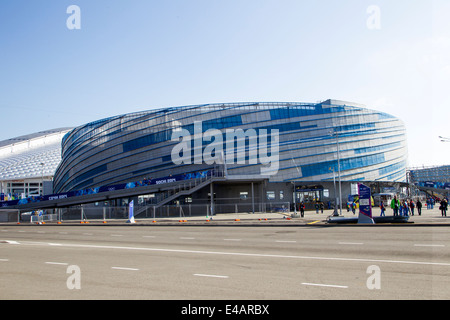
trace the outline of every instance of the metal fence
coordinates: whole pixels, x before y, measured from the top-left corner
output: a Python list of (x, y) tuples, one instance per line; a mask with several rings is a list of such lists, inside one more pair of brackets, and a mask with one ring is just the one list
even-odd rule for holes
[[(210, 203), (206, 204), (196, 204), (166, 205), (159, 207), (155, 205), (134, 206), (134, 216), (138, 219), (147, 219), (186, 217), (210, 216), (219, 214), (248, 213), (290, 213), (291, 202), (272, 202), (270, 203), (239, 203), (217, 204), (212, 208)], [(50, 210), (41, 215), (21, 215), (21, 221), (34, 223), (64, 221), (109, 220), (127, 220), (129, 216), (129, 208), (126, 206), (117, 207), (109, 206), (80, 206)], [(17, 222), (17, 214), (14, 216)]]
[(287, 213), (290, 212), (290, 202), (278, 202), (274, 203), (240, 203), (214, 204), (213, 208), (210, 204), (194, 204), (172, 205), (166, 205), (161, 207), (151, 206), (140, 207), (137, 211), (136, 217), (141, 218), (148, 218), (181, 217), (204, 216), (210, 216), (218, 214), (237, 213), (258, 213), (281, 212)]
[(45, 214), (41, 215), (31, 215), (30, 218), (30, 223), (37, 223), (41, 224), (42, 223), (59, 221), (58, 216), (57, 214)]
[[(144, 205), (136, 205), (134, 208), (134, 216), (138, 219), (147, 219), (187, 217), (213, 216), (219, 214), (250, 213), (288, 213), (293, 212), (293, 204), (289, 202), (273, 202), (261, 203), (257, 202), (253, 203), (236, 201), (232, 203), (215, 203), (211, 209), (211, 203), (197, 204), (178, 204), (159, 206), (150, 204)], [(21, 212), (18, 210), (4, 210), (0, 209), (0, 222), (19, 223), (37, 223), (65, 221), (108, 220), (127, 220), (129, 216), (129, 206), (124, 206), (83, 205), (66, 208), (51, 209), (40, 212)]]

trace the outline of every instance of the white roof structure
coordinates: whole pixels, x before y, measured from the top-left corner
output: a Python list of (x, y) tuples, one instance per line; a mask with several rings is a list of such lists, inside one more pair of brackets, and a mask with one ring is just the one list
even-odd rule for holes
[(5, 140), (0, 142), (0, 181), (5, 181), (20, 180), (53, 176), (61, 159), (61, 142), (64, 135), (69, 132), (72, 128), (59, 128), (57, 129), (49, 130)]

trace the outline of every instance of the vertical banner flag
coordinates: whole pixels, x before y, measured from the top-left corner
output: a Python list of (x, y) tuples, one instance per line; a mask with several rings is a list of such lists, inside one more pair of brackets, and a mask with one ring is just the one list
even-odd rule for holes
[(372, 216), (371, 192), (370, 188), (362, 184), (358, 184), (359, 204), (359, 214), (358, 223), (374, 223)]
[(127, 222), (128, 223), (135, 223), (134, 216), (134, 200), (129, 203), (129, 218)]

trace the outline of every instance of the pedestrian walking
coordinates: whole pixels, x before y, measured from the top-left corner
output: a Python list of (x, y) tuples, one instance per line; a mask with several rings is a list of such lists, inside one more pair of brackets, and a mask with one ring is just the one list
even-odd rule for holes
[(422, 203), (421, 203), (420, 199), (418, 199), (416, 204), (417, 208), (418, 215), (421, 216)]
[(383, 201), (381, 201), (380, 206), (381, 212), (380, 216), (385, 216), (385, 207)]
[(406, 200), (404, 200), (403, 203), (403, 214), (404, 216), (408, 216), (408, 204)]
[(412, 217), (413, 215), (414, 217), (414, 211), (415, 205), (412, 199), (411, 198), (409, 205)]
[(393, 210), (393, 214), (394, 216), (398, 216), (400, 207), (400, 202), (397, 198), (395, 195), (391, 202), (391, 205), (390, 205)]
[(448, 203), (447, 203), (446, 199), (442, 199), (444, 200), (441, 200), (439, 209), (441, 210), (441, 215), (446, 217), (446, 212), (448, 207)]
[(304, 217), (304, 213), (305, 207), (304, 202), (302, 201), (299, 206), (301, 217)]

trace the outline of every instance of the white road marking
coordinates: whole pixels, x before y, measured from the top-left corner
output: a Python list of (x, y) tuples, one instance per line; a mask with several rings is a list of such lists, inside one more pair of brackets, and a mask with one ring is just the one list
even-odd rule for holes
[(315, 286), (325, 287), (342, 288), (348, 288), (348, 286), (335, 285), (325, 284), (308, 283), (302, 283), (302, 285)]
[(34, 241), (29, 241), (25, 244), (30, 245), (49, 245), (49, 243), (46, 243)]
[(205, 277), (221, 278), (229, 278), (229, 276), (220, 275), (216, 275), (202, 274), (194, 274), (194, 276)]
[(8, 259), (0, 259), (0, 262), (7, 262), (10, 260)]
[(187, 240), (192, 240), (196, 238), (192, 237), (181, 237), (178, 239)]
[[(189, 250), (181, 249), (168, 249), (160, 248), (138, 247), (111, 246), (103, 245), (73, 244), (63, 244), (60, 246), (67, 247), (85, 248), (94, 249), (127, 250), (155, 252), (169, 252), (174, 253), (195, 254), (218, 255), (238, 256), (257, 257), (288, 259), (322, 260), (329, 261), (338, 261), (372, 263), (388, 263), (405, 264), (426, 265), (445, 266), (450, 267), (450, 263), (440, 262), (417, 261), (401, 260), (378, 259), (358, 258), (334, 257), (307, 256), (293, 255), (265, 254), (216, 251)], [(21, 245), (43, 245), (48, 246), (48, 243), (42, 242), (21, 241)]]
[(69, 263), (55, 262), (45, 262), (46, 264), (55, 265), (63, 265), (67, 266), (68, 264)]
[(0, 240), (0, 243), (3, 243), (15, 245), (19, 245), (20, 243), (16, 241), (2, 240)]
[(445, 245), (433, 244), (414, 244), (414, 246), (421, 247), (445, 247)]
[(275, 242), (280, 243), (296, 243), (296, 241), (294, 240), (278, 240)]
[(134, 271), (139, 271), (139, 269), (134, 268), (118, 267), (111, 267), (111, 269), (121, 270)]
[(344, 245), (362, 245), (365, 243), (355, 242), (339, 242), (339, 244)]
[(241, 239), (222, 239), (225, 241), (241, 241)]

